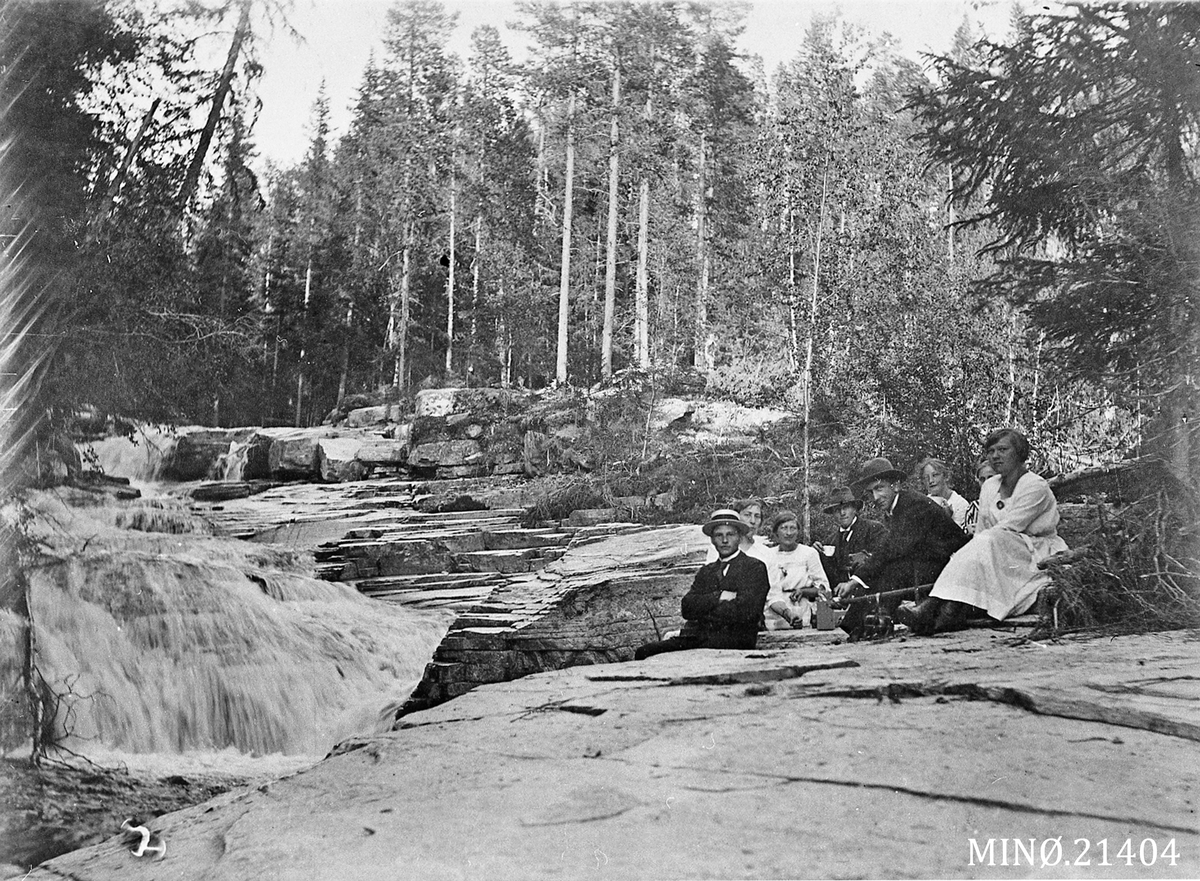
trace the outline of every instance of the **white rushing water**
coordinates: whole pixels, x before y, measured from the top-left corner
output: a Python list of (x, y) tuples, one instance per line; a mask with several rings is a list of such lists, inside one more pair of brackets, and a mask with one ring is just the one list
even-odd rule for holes
[[(418, 611), (365, 599), (350, 586), (322, 581), (305, 574), (309, 559), (295, 552), (198, 534), (146, 532), (116, 526), (134, 520), (130, 507), (75, 509), (44, 499), (42, 513), (54, 524), (59, 557), (30, 572), (38, 666), (51, 689), (60, 695), (57, 724), (71, 748), (88, 754), (192, 755), (197, 761), (230, 750), (247, 756), (321, 757), (342, 738), (390, 728), (390, 710), (408, 696), (450, 623), (451, 613)], [(170, 507), (151, 507), (164, 529), (173, 516)], [(176, 509), (173, 517), (187, 525), (187, 512)]]
[(146, 425), (137, 428), (131, 437), (117, 436), (76, 444), (86, 465), (93, 465), (109, 476), (129, 479), (133, 485), (153, 484), (159, 481), (162, 468), (173, 448), (179, 432), (158, 427)]

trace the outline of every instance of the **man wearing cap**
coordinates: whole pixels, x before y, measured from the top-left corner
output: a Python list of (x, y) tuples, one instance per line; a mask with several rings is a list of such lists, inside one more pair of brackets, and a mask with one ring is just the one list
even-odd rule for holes
[[(856, 568), (848, 580), (837, 585), (836, 595), (841, 598), (901, 589), (932, 583), (955, 551), (967, 542), (968, 538), (941, 506), (923, 494), (900, 486), (907, 474), (894, 468), (888, 459), (880, 457), (867, 461), (853, 487), (860, 492), (869, 492), (882, 514), (887, 533), (874, 552)], [(853, 637), (861, 632), (864, 615), (873, 610), (873, 605), (860, 603), (851, 605), (840, 626)], [(903, 598), (898, 596), (880, 600), (880, 608), (892, 616)]]
[(838, 527), (837, 533), (824, 545), (818, 543), (814, 545), (821, 556), (821, 561), (831, 585), (838, 585), (848, 581), (858, 566), (875, 550), (886, 534), (886, 528), (878, 521), (860, 516), (863, 503), (850, 488), (845, 486), (835, 488), (830, 496), (829, 503), (823, 510), (825, 514), (833, 516)]
[(681, 600), (681, 610), (685, 623), (678, 636), (640, 646), (635, 652), (635, 659), (641, 660), (659, 653), (696, 648), (752, 649), (756, 644), (759, 624), (769, 588), (768, 570), (765, 564), (741, 551), (738, 544), (750, 528), (733, 509), (722, 509), (714, 512), (702, 528), (717, 551), (718, 559), (701, 567), (690, 589)]

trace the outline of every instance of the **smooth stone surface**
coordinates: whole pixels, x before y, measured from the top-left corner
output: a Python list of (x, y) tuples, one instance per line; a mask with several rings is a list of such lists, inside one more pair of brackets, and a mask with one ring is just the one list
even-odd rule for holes
[[(1130, 723), (1146, 708), (1185, 726), (1200, 722), (1200, 707), (1186, 688), (1200, 659), (1196, 634), (1180, 633), (1034, 644), (992, 631), (971, 631), (941, 637), (834, 646), (826, 633), (781, 649), (676, 652), (642, 662), (570, 668), (478, 688), (453, 701), (406, 718), (403, 730), (353, 741), (313, 768), (263, 787), (241, 790), (150, 822), (169, 844), (165, 861), (134, 859), (117, 839), (55, 859), (28, 876), (37, 879), (384, 879), (959, 877), (1198, 877), (1196, 741), (1138, 727), (1041, 714), (1002, 700), (946, 690), (971, 685), (1050, 692), (1126, 711)], [(1093, 842), (1090, 867), (1036, 863), (1041, 841), (1060, 837), (1068, 860), (1080, 856), (1079, 838)], [(1176, 843), (1177, 865), (1141, 866), (1135, 854), (1145, 838)], [(1014, 839), (1035, 839), (1035, 863), (1014, 862)], [(981, 848), (994, 839), (994, 866), (973, 864), (971, 841)], [(1112, 859), (1126, 839), (1133, 840), (1133, 865)], [(1098, 866), (1099, 841), (1107, 840), (1111, 867)], [(1007, 867), (1000, 866), (1002, 838), (1010, 840)]]

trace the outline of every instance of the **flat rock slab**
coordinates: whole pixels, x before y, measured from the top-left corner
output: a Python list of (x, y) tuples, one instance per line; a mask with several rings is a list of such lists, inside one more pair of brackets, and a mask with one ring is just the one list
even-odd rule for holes
[[(954, 877), (1197, 877), (1200, 873), (1196, 804), (1200, 774), (1194, 733), (1200, 717), (1195, 684), (1200, 642), (1193, 632), (1037, 644), (988, 630), (931, 638), (834, 645), (823, 640), (751, 651), (695, 651), (661, 655), (642, 662), (575, 667), (478, 688), (451, 702), (405, 717), (401, 730), (348, 743), (313, 768), (263, 787), (238, 791), (150, 822), (169, 844), (166, 859), (154, 863), (133, 858), (118, 838), (53, 860), (28, 877), (90, 879), (386, 879)], [(1080, 719), (1081, 705), (1104, 708), (1120, 718)], [(1116, 856), (1128, 840), (1133, 862)], [(1111, 865), (1100, 865), (1101, 841)]]

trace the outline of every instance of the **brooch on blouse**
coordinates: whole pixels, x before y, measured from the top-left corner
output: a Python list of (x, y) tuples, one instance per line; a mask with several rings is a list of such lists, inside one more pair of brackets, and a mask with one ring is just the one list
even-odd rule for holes
[(1002, 509), (1006, 506), (1003, 500), (997, 500), (997, 501), (996, 505), (998, 509)]

